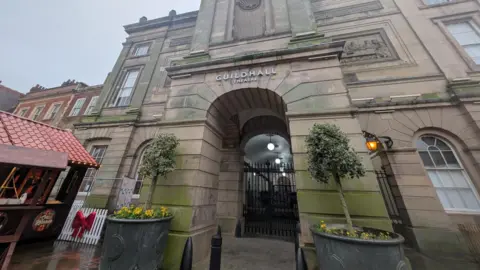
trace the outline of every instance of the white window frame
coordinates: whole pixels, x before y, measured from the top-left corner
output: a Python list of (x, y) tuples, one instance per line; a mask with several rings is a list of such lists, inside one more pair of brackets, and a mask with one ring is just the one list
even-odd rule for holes
[(90, 100), (90, 102), (89, 102), (87, 107), (84, 113), (84, 115), (90, 115), (95, 107), (97, 102), (98, 102), (98, 100), (99, 96), (93, 96)]
[(26, 117), (26, 115), (28, 111), (29, 109), (30, 111), (30, 107), (22, 107), (17, 113), (18, 116), (22, 117)]
[[(80, 98), (78, 99), (77, 99), (69, 114), (69, 117), (72, 117), (80, 115), (81, 110), (85, 104), (86, 98)], [(81, 103), (81, 106), (80, 104), (78, 108), (77, 105), (78, 104)], [(76, 112), (76, 109), (78, 109), (78, 112)]]
[(473, 13), (459, 15), (455, 15), (447, 17), (436, 18), (432, 19), (434, 23), (436, 23), (455, 49), (456, 49), (457, 53), (461, 56), (468, 65), (472, 71), (480, 71), (480, 65), (475, 63), (475, 62), (460, 44), (452, 35), (447, 27), (448, 25), (467, 22), (468, 23), (480, 34), (480, 17), (478, 13), (472, 12)]
[[(120, 82), (116, 88), (116, 91), (115, 91), (110, 104), (110, 107), (126, 107), (130, 105), (134, 92), (138, 82), (141, 75), (142, 68), (138, 67), (134, 68), (126, 69), (122, 74)], [(121, 99), (120, 94), (126, 89), (130, 87), (125, 87), (129, 74), (134, 73), (132, 72), (137, 72), (137, 77), (136, 77), (129, 95), (126, 104), (120, 103)]]
[[(424, 137), (432, 137), (440, 140), (446, 144), (450, 149), (459, 165), (459, 168), (448, 168), (428, 167), (421, 161), (424, 169), (427, 171), (427, 176), (431, 182), (435, 191), (442, 188), (438, 188), (434, 185), (432, 180), (428, 174), (428, 170), (435, 171), (450, 171), (454, 170), (461, 171), (469, 188), (472, 192), (478, 203), (480, 204), (480, 197), (478, 192), (476, 188), (471, 180), (469, 175), (464, 166), (462, 161), (459, 157), (455, 148), (451, 144), (448, 140), (440, 136), (432, 134), (423, 134), (416, 139), (420, 140)], [(440, 200), (440, 202), (446, 213), (453, 214), (480, 214), (480, 208), (479, 210), (460, 208), (445, 208)], [(418, 150), (417, 146), (417, 152), (423, 152)]]
[[(51, 104), (48, 110), (43, 119), (44, 120), (48, 120), (52, 119), (58, 115), (58, 113), (60, 110), (63, 102), (57, 102), (52, 104)], [(58, 110), (55, 115), (56, 116), (52, 116), (52, 114), (54, 110), (55, 106), (59, 105)]]
[[(463, 51), (468, 57), (472, 62), (475, 65), (480, 65), (480, 61), (479, 63), (475, 62), (475, 61), (472, 56), (470, 56), (465, 48), (466, 45), (461, 45), (459, 42), (453, 35), (448, 28), (448, 26), (457, 24), (466, 24), (474, 31), (472, 32), (476, 32), (478, 38), (480, 39), (480, 27), (472, 20), (465, 20), (463, 21), (447, 23), (446, 26), (447, 29), (452, 37), (458, 45), (458, 46), (462, 48)], [(480, 46), (480, 42), (472, 44), (469, 45)]]
[[(79, 189), (80, 189), (77, 195), (84, 196), (88, 196), (91, 192), (93, 186), (96, 180), (96, 176), (98, 172), (98, 169), (93, 168), (89, 168), (86, 172), (81, 184), (80, 185)], [(108, 149), (108, 145), (103, 144), (99, 145), (93, 145), (90, 150), (90, 154), (92, 155), (100, 166), (105, 156)], [(82, 186), (88, 172), (93, 170), (92, 176), (89, 176), (92, 178), (91, 185), (88, 190), (89, 191), (81, 191)], [(104, 149), (103, 155), (99, 158), (95, 156), (94, 155), (94, 151), (97, 147), (97, 149), (101, 148), (105, 148)]]
[(456, 0), (423, 0), (423, 3), (427, 6), (429, 6), (442, 5), (456, 2)]
[[(29, 118), (32, 120), (36, 121), (40, 120), (37, 118), (39, 118), (45, 107), (44, 103), (43, 105), (39, 105), (35, 106), (31, 113), (30, 114)], [(36, 114), (37, 109), (41, 109), (38, 111), (38, 115), (34, 120), (34, 118)]]
[[(150, 51), (151, 43), (143, 43), (141, 44), (135, 45), (132, 52), (132, 56), (137, 57), (146, 56), (148, 55)], [(141, 48), (142, 49), (143, 49), (146, 48), (145, 52), (143, 54), (139, 54)]]

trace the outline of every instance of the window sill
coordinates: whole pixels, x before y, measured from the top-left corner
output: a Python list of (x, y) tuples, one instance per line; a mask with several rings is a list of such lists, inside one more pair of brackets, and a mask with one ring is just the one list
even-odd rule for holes
[(107, 107), (107, 109), (125, 109), (129, 108), (130, 105), (118, 106), (112, 106), (114, 105)]
[(448, 214), (463, 215), (480, 215), (480, 210), (446, 210), (444, 211)]
[(422, 9), (427, 9), (441, 7), (445, 6), (452, 5), (465, 2), (472, 1), (470, 0), (457, 0), (455, 1), (454, 1), (443, 3), (429, 5), (425, 4), (421, 4), (419, 7), (419, 9), (424, 10)]
[(79, 192), (78, 191), (77, 196), (86, 196), (90, 195), (90, 192)]
[(131, 55), (131, 56), (127, 58), (127, 60), (134, 59), (136, 59), (150, 56), (150, 54), (145, 54), (147, 55), (143, 55), (137, 56)]

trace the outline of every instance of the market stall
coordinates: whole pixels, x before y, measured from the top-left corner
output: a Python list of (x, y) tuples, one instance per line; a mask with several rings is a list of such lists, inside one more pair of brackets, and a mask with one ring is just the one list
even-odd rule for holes
[[(0, 246), (2, 269), (7, 269), (12, 254), (18, 241), (37, 241), (57, 237), (61, 231), (77, 193), (86, 170), (91, 167), (98, 167), (97, 164), (71, 132), (59, 129), (37, 122), (0, 111)], [(55, 198), (48, 198), (61, 172), (66, 170), (67, 173)]]

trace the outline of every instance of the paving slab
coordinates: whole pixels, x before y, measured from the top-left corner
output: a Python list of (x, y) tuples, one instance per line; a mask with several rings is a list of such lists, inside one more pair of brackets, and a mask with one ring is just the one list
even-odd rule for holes
[(223, 237), (221, 270), (251, 270), (255, 269), (262, 270), (291, 270), (295, 269), (295, 251), (294, 243), (280, 240), (276, 240), (256, 238), (237, 238), (227, 236)]

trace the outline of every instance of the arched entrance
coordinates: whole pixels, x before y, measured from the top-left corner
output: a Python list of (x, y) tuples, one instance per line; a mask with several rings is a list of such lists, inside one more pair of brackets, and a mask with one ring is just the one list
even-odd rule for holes
[[(208, 110), (207, 121), (218, 128), (223, 134), (223, 152), (221, 170), (220, 174), (239, 169), (238, 178), (238, 218), (236, 228), (242, 225), (244, 235), (250, 236), (269, 237), (288, 239), (293, 239), (298, 218), (295, 177), (288, 123), (286, 115), (287, 106), (278, 94), (269, 90), (257, 88), (247, 88), (227, 92), (220, 96), (213, 102)], [(226, 186), (220, 177), (219, 190), (218, 215), (221, 226), (225, 216), (232, 213), (224, 210), (221, 199), (222, 195), (222, 188)], [(231, 166), (232, 155), (237, 157), (238, 167)], [(268, 144), (274, 145), (269, 149)]]

